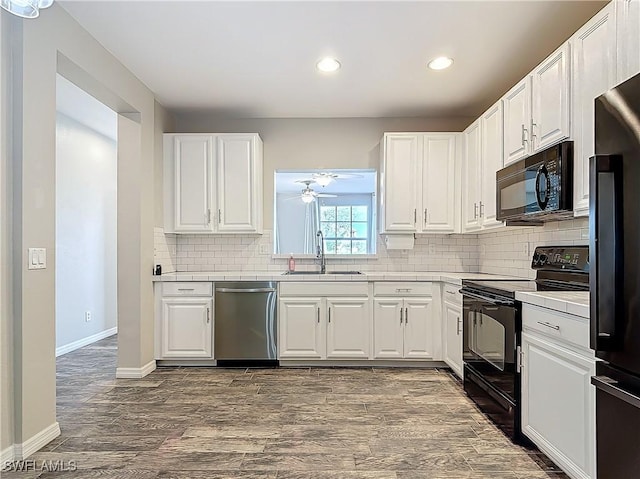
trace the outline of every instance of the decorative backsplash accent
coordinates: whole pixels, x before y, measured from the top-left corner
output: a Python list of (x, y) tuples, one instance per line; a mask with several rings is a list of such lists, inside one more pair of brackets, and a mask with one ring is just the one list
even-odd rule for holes
[[(502, 229), (496, 232), (477, 235), (421, 235), (416, 238), (414, 249), (405, 251), (387, 251), (382, 239), (378, 237), (377, 256), (353, 259), (338, 259), (327, 256), (327, 267), (329, 271), (342, 269), (378, 272), (446, 271), (453, 272), (477, 272), (502, 274), (533, 278), (536, 273), (530, 269), (531, 256), (536, 245), (575, 245), (588, 243), (588, 222), (586, 218), (567, 221), (548, 223), (541, 227), (524, 227)], [(272, 230), (265, 230), (263, 235), (184, 235), (164, 234), (162, 228), (155, 228), (154, 264), (161, 264), (163, 272), (218, 271), (283, 271), (287, 269), (288, 258), (273, 258)], [(319, 264), (312, 258), (296, 258), (296, 270), (317, 270)], [(261, 250), (270, 253), (261, 254)]]

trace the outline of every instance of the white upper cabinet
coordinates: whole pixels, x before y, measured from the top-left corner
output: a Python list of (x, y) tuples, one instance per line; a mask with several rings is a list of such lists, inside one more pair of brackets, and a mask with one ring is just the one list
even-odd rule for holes
[(165, 134), (164, 139), (164, 215), (165, 233), (260, 233), (262, 228), (262, 142), (258, 134)]
[(217, 136), (217, 188), (218, 220), (217, 231), (222, 232), (246, 232), (253, 233), (258, 232), (259, 211), (261, 207), (262, 191), (262, 179), (261, 162), (256, 161), (256, 157), (261, 157), (261, 149), (262, 145), (257, 135), (249, 135), (234, 134)]
[(482, 228), (486, 229), (504, 226), (502, 222), (496, 220), (497, 205), (496, 200), (496, 172), (503, 168), (503, 114), (502, 101), (498, 101), (481, 116), (481, 187), (479, 215)]
[(214, 148), (211, 137), (189, 136), (175, 136), (169, 141), (165, 141), (165, 150), (172, 159), (171, 164), (174, 173), (166, 179), (175, 178), (173, 184), (165, 185), (174, 191), (174, 208), (171, 208), (175, 232), (213, 232), (211, 217), (212, 200), (213, 196), (212, 187), (212, 171), (213, 161), (212, 156)]
[(616, 0), (617, 36), (617, 81), (622, 82), (639, 73), (640, 71), (640, 0)]
[(381, 185), (381, 233), (415, 233), (417, 229), (418, 192), (420, 179), (418, 165), (421, 142), (421, 134), (390, 133), (384, 135), (382, 150)]
[(554, 144), (570, 136), (570, 113), (569, 109), (570, 83), (570, 43), (566, 43), (540, 64), (532, 73), (532, 118), (530, 128), (531, 147), (533, 151), (538, 151)]
[(452, 233), (456, 231), (455, 219), (456, 193), (455, 170), (456, 146), (457, 133), (385, 133), (382, 148), (380, 234), (409, 233)]
[(447, 133), (439, 134), (427, 134), (423, 136), (422, 175), (422, 198), (421, 221), (421, 231), (426, 232), (440, 232), (451, 233), (455, 232), (455, 153), (456, 135)]
[(595, 153), (594, 132), (595, 98), (616, 84), (616, 47), (615, 2), (611, 2), (574, 34), (570, 41), (572, 52), (573, 88), (573, 101), (572, 116), (574, 143), (574, 209), (576, 216), (588, 214), (589, 202), (589, 159)]
[(462, 170), (463, 179), (462, 184), (462, 214), (463, 222), (462, 226), (463, 232), (477, 231), (481, 228), (480, 215), (480, 193), (481, 147), (482, 129), (481, 120), (478, 119), (464, 131), (464, 150)]
[(503, 97), (504, 119), (504, 164), (505, 166), (530, 154), (531, 150), (530, 143), (531, 101), (531, 81), (529, 75), (515, 86)]

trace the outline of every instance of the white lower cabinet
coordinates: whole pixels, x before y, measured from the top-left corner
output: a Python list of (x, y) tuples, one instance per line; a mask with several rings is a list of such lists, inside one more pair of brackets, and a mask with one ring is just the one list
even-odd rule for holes
[(463, 362), (462, 323), (462, 316), (460, 307), (447, 302), (445, 302), (443, 308), (443, 318), (445, 333), (444, 361), (454, 372), (458, 377), (463, 378)]
[[(596, 477), (595, 460), (595, 389), (590, 383), (591, 376), (595, 375), (595, 360), (592, 354), (579, 352), (574, 345), (552, 336), (564, 333), (572, 333), (571, 325), (565, 315), (555, 317), (547, 315), (536, 323), (552, 329), (548, 335), (526, 327), (522, 337), (522, 429), (524, 434), (573, 479), (592, 479)], [(534, 318), (538, 315), (539, 309), (533, 309), (528, 317)]]
[(211, 298), (196, 298), (181, 297), (177, 298), (165, 298), (161, 299), (162, 309), (162, 331), (160, 359), (187, 358), (209, 359), (213, 358), (213, 331), (211, 318), (213, 307), (213, 302)]
[(434, 358), (433, 339), (433, 303), (432, 298), (374, 298), (374, 359), (427, 359)]
[[(367, 283), (352, 283), (348, 284), (327, 282), (325, 283), (281, 283), (278, 312), (279, 318), (279, 358), (285, 360), (302, 359), (370, 359), (370, 334), (371, 312)], [(327, 293), (322, 296), (304, 295), (312, 292), (318, 294)]]

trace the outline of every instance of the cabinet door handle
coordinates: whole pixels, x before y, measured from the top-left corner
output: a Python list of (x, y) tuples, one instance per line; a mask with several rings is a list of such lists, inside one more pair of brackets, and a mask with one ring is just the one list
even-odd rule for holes
[(317, 310), (317, 322), (320, 323), (320, 307), (318, 307)]
[(414, 209), (414, 224), (418, 223), (417, 222), (417, 209)]
[(400, 311), (400, 324), (404, 323), (403, 322), (403, 309), (401, 306)]
[(194, 288), (178, 288), (178, 291), (193, 291), (196, 289)]
[(531, 137), (531, 145), (532, 149), (534, 148), (535, 144), (535, 140), (537, 137), (535, 134), (535, 129), (533, 128), (537, 127), (537, 125), (532, 118), (531, 125), (530, 135)]
[(207, 209), (207, 224), (211, 224), (211, 209)]
[(525, 136), (525, 130), (526, 132), (525, 126), (526, 125), (522, 124), (521, 137), (521, 145), (524, 147), (526, 141)]
[(480, 201), (479, 206), (480, 204), (479, 211), (479, 216), (482, 218), (484, 215), (484, 205), (482, 201)]
[(221, 223), (221, 209), (218, 209), (218, 223)]
[(460, 335), (461, 331), (461, 322), (460, 317), (457, 317), (457, 335)]
[(207, 323), (210, 323), (210, 308), (207, 308)]
[(328, 322), (331, 323), (331, 307), (329, 307), (328, 310)]
[(425, 207), (424, 212), (424, 223), (426, 226), (427, 222), (427, 210)]
[(408, 324), (408, 308), (405, 308), (405, 324)]
[(558, 331), (560, 330), (560, 326), (556, 325), (553, 324), (548, 322), (544, 322), (538, 321), (537, 323), (544, 326), (555, 330)]
[(474, 202), (474, 219), (477, 219), (478, 217), (478, 207), (477, 203)]

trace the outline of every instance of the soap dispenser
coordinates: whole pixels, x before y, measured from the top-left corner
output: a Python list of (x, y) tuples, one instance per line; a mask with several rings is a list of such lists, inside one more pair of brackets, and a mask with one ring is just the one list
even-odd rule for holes
[(295, 271), (295, 261), (292, 252), (288, 261), (288, 270), (290, 273)]

